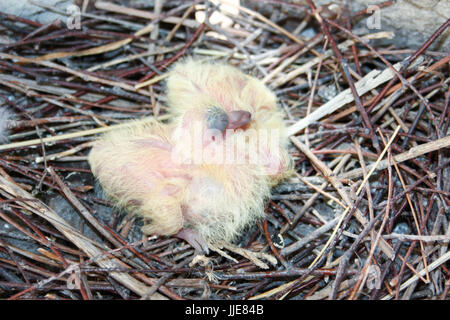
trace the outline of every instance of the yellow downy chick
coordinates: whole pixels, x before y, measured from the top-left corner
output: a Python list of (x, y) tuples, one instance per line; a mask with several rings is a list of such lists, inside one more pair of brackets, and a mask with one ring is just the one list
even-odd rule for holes
[[(208, 245), (220, 242), (233, 242), (246, 227), (264, 218), (264, 205), (270, 194), (270, 187), (290, 171), (290, 158), (285, 148), (286, 140), (283, 121), (276, 105), (275, 96), (256, 79), (245, 75), (236, 69), (225, 65), (200, 64), (190, 59), (176, 65), (168, 80), (169, 107), (174, 117), (173, 123), (164, 125), (148, 119), (132, 122), (125, 128), (107, 133), (96, 142), (89, 156), (89, 162), (92, 170), (106, 193), (116, 201), (119, 206), (144, 218), (143, 232), (149, 234), (174, 235), (184, 239), (199, 251), (208, 252)], [(265, 136), (262, 132), (273, 129), (275, 140)], [(213, 68), (225, 77), (217, 76)]]

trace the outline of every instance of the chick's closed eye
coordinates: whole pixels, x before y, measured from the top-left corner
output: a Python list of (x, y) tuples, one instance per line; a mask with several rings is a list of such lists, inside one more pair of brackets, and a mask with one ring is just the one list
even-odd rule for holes
[(224, 132), (228, 125), (229, 120), (227, 114), (222, 108), (215, 106), (212, 107), (207, 109), (206, 114), (206, 120), (207, 128), (210, 129), (216, 129), (222, 132)]

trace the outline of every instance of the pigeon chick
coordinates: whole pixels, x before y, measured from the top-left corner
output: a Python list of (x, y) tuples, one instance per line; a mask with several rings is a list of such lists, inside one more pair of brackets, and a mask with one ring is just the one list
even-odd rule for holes
[(271, 187), (290, 172), (291, 162), (285, 146), (287, 144), (282, 117), (276, 106), (276, 96), (257, 79), (244, 74), (237, 69), (223, 64), (201, 64), (192, 58), (176, 65), (168, 79), (168, 105), (174, 118), (171, 124), (162, 124), (150, 119), (132, 122), (125, 128), (107, 133), (96, 142), (88, 158), (92, 171), (106, 192), (121, 207), (144, 218), (143, 232), (147, 234), (173, 235), (184, 239), (200, 252), (208, 252), (208, 247), (217, 243), (232, 243), (246, 227), (264, 218), (265, 201), (269, 198)]

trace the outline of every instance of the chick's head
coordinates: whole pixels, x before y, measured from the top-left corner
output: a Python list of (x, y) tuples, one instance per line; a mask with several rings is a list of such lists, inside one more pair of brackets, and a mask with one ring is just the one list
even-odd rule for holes
[[(207, 62), (192, 58), (188, 58), (176, 64), (171, 71), (167, 81), (167, 97), (170, 111), (177, 120), (187, 112), (195, 109), (202, 110), (204, 114), (211, 114), (211, 108), (222, 111), (228, 118), (226, 129), (246, 128), (265, 129), (275, 128), (282, 131), (282, 136), (285, 137), (285, 126), (282, 120), (282, 115), (276, 104), (276, 97), (271, 90), (256, 78), (245, 74), (233, 66), (219, 62)], [(227, 122), (223, 119), (222, 126)]]
[[(190, 144), (186, 141), (198, 132), (202, 131), (202, 147), (209, 146), (221, 149), (227, 146), (233, 148), (233, 141), (227, 141), (238, 132), (239, 137), (245, 136), (246, 142), (251, 142), (254, 135), (258, 136), (257, 151), (247, 148), (247, 150), (241, 148), (240, 153), (248, 157), (253, 153), (259, 156), (260, 161), (266, 160), (264, 167), (272, 172), (273, 181), (277, 181), (289, 175), (292, 166), (290, 158), (286, 151), (288, 142), (286, 130), (281, 111), (277, 107), (276, 98), (272, 91), (256, 78), (245, 74), (233, 66), (219, 62), (206, 62), (193, 58), (188, 58), (176, 64), (172, 70), (167, 80), (167, 102), (179, 134), (175, 140), (180, 141), (185, 151), (190, 149), (184, 147)], [(274, 135), (278, 145), (277, 156), (273, 156), (274, 149), (272, 144)]]

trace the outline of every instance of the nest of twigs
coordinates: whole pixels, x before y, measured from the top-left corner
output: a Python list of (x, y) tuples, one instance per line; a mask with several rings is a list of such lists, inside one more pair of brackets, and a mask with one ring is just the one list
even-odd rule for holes
[[(357, 35), (350, 29), (365, 13), (334, 15), (313, 5), (272, 4), (273, 17), (242, 6), (235, 14), (223, 12), (232, 24), (213, 23), (209, 18), (221, 9), (208, 1), (156, 1), (156, 6), (131, 7), (117, 2), (96, 2), (81, 13), (80, 26), (70, 29), (61, 20), (45, 25), (0, 12), (2, 43), (0, 47), (0, 93), (2, 125), (7, 128), (7, 139), (0, 149), (0, 297), (11, 299), (430, 299), (446, 299), (448, 295), (449, 187), (449, 55), (428, 48), (448, 26), (449, 20), (418, 50), (383, 46), (374, 40), (389, 37), (389, 33), (381, 31)], [(86, 158), (97, 135), (131, 119), (153, 116), (162, 121), (166, 120), (164, 79), (170, 66), (185, 55), (200, 55), (205, 58), (224, 60), (261, 79), (276, 92), (290, 130), (296, 176), (275, 188), (266, 209), (266, 220), (240, 239), (240, 247), (268, 253), (277, 258), (278, 264), (263, 272), (249, 260), (238, 255), (232, 261), (212, 252), (209, 263), (192, 265), (195, 250), (178, 238), (143, 236), (140, 230), (142, 222), (121, 212), (103, 196), (91, 173)], [(195, 14), (202, 10), (207, 18), (202, 23)]]

